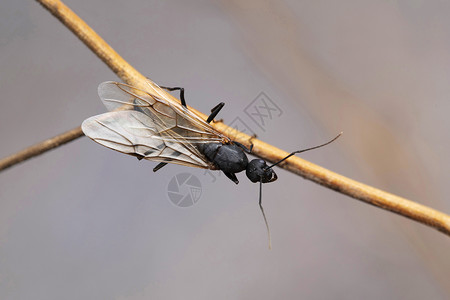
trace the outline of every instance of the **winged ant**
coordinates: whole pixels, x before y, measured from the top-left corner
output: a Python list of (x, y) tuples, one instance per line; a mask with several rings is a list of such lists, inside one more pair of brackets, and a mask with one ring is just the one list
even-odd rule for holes
[[(268, 234), (270, 249), (271, 243), (269, 226), (262, 205), (262, 184), (277, 180), (277, 176), (273, 168), (293, 155), (322, 147), (336, 140), (342, 133), (326, 143), (321, 145), (293, 152), (270, 166), (262, 159), (253, 159), (250, 163), (246, 155), (252, 152), (253, 144), (248, 148), (214, 129), (210, 124), (224, 106), (223, 101), (213, 108), (209, 117), (205, 120), (187, 108), (183, 88), (177, 87), (160, 87), (148, 81), (148, 87), (145, 91), (126, 84), (109, 81), (100, 84), (98, 90), (99, 95), (109, 112), (86, 119), (82, 124), (83, 133), (96, 142), (114, 150), (137, 157), (139, 160), (143, 159), (160, 162), (152, 171), (157, 171), (169, 163), (214, 170), (221, 170), (233, 183), (239, 183), (235, 174), (245, 170), (247, 178), (254, 183), (260, 182), (259, 205), (264, 219)], [(181, 103), (176, 102), (168, 98), (161, 88), (171, 91), (179, 91)]]

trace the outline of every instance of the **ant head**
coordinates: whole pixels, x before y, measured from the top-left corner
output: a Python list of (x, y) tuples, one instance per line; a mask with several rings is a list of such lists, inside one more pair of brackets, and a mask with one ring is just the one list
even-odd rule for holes
[(265, 161), (261, 159), (254, 159), (248, 163), (246, 170), (246, 174), (249, 179), (254, 183), (259, 182), (265, 183), (272, 182), (276, 180), (277, 180), (277, 176), (273, 169), (269, 167)]

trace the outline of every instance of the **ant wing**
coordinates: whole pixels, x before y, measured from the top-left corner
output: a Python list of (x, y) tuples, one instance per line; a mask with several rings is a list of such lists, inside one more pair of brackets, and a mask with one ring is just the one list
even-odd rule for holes
[(208, 169), (217, 169), (193, 144), (187, 143), (182, 137), (170, 131), (172, 129), (161, 130), (158, 122), (164, 122), (166, 117), (160, 116), (157, 122), (147, 115), (141, 112), (132, 110), (109, 112), (86, 119), (82, 124), (82, 130), (89, 138), (102, 145), (117, 151), (153, 161), (173, 163), (193, 167)]
[(98, 88), (98, 92), (102, 101), (109, 110), (125, 109), (138, 111), (146, 115), (151, 118), (158, 133), (165, 132), (169, 133), (163, 138), (169, 138), (173, 141), (182, 141), (185, 143), (209, 143), (214, 142), (229, 143), (230, 139), (213, 128), (208, 123), (185, 107), (166, 96), (167, 94), (156, 85), (149, 82), (148, 86), (148, 90), (144, 91), (126, 84), (111, 81), (101, 83)]

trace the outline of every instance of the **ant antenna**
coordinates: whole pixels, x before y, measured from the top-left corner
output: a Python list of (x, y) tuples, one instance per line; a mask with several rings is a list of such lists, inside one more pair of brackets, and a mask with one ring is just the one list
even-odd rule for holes
[(268, 242), (269, 250), (273, 249), (272, 248), (271, 243), (271, 236), (269, 227), (267, 219), (262, 205), (262, 178), (261, 176), (260, 185), (259, 202), (260, 209), (262, 213), (267, 230), (268, 238)]
[[(279, 164), (295, 154), (301, 153), (304, 152), (322, 147), (327, 145), (331, 143), (341, 136), (344, 132), (340, 132), (338, 135), (331, 140), (323, 144), (313, 147), (301, 150), (295, 151), (290, 154), (276, 163), (266, 168), (266, 170), (271, 168)], [(271, 244), (271, 236), (269, 227), (268, 223), (262, 204), (262, 191), (263, 179), (261, 175), (260, 182), (259, 203), (260, 209), (262, 213), (267, 230), (268, 237), (269, 249), (270, 250), (272, 249)]]
[(338, 135), (331, 140), (323, 144), (313, 147), (301, 150), (295, 151), (291, 153), (287, 156), (274, 164), (266, 168), (269, 169), (279, 164), (295, 154), (296, 154), (319, 148), (327, 145), (331, 143), (341, 136), (343, 133), (344, 132), (340, 132)]

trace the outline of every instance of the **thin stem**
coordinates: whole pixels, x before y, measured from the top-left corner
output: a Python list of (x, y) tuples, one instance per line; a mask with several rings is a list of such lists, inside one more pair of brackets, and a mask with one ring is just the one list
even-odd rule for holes
[(26, 160), (33, 157), (41, 154), (45, 152), (58, 147), (71, 141), (84, 135), (79, 125), (78, 127), (56, 136), (34, 145), (30, 147), (11, 155), (4, 158), (0, 160), (0, 171), (10, 167)]
[[(450, 216), (425, 206), (350, 179), (304, 160), (298, 157), (294, 156), (282, 162), (279, 166), (293, 173), (351, 197), (393, 212), (434, 228), (450, 236)], [(37, 0), (76, 35), (124, 81), (139, 88), (156, 88), (153, 84), (147, 82), (146, 78), (130, 65), (121, 57), (99, 36), (83, 21), (59, 0)], [(289, 153), (235, 130), (220, 122), (213, 122), (212, 126), (219, 131), (229, 133), (230, 138), (242, 144), (249, 146), (250, 139), (253, 145), (253, 154), (272, 163), (276, 162), (289, 155)], [(1, 160), (0, 170), (46, 151), (81, 136), (81, 130), (78, 128), (24, 150), (5, 159)], [(207, 116), (193, 109), (189, 108), (206, 120)], [(178, 101), (170, 95), (166, 93), (168, 98), (174, 101)]]

